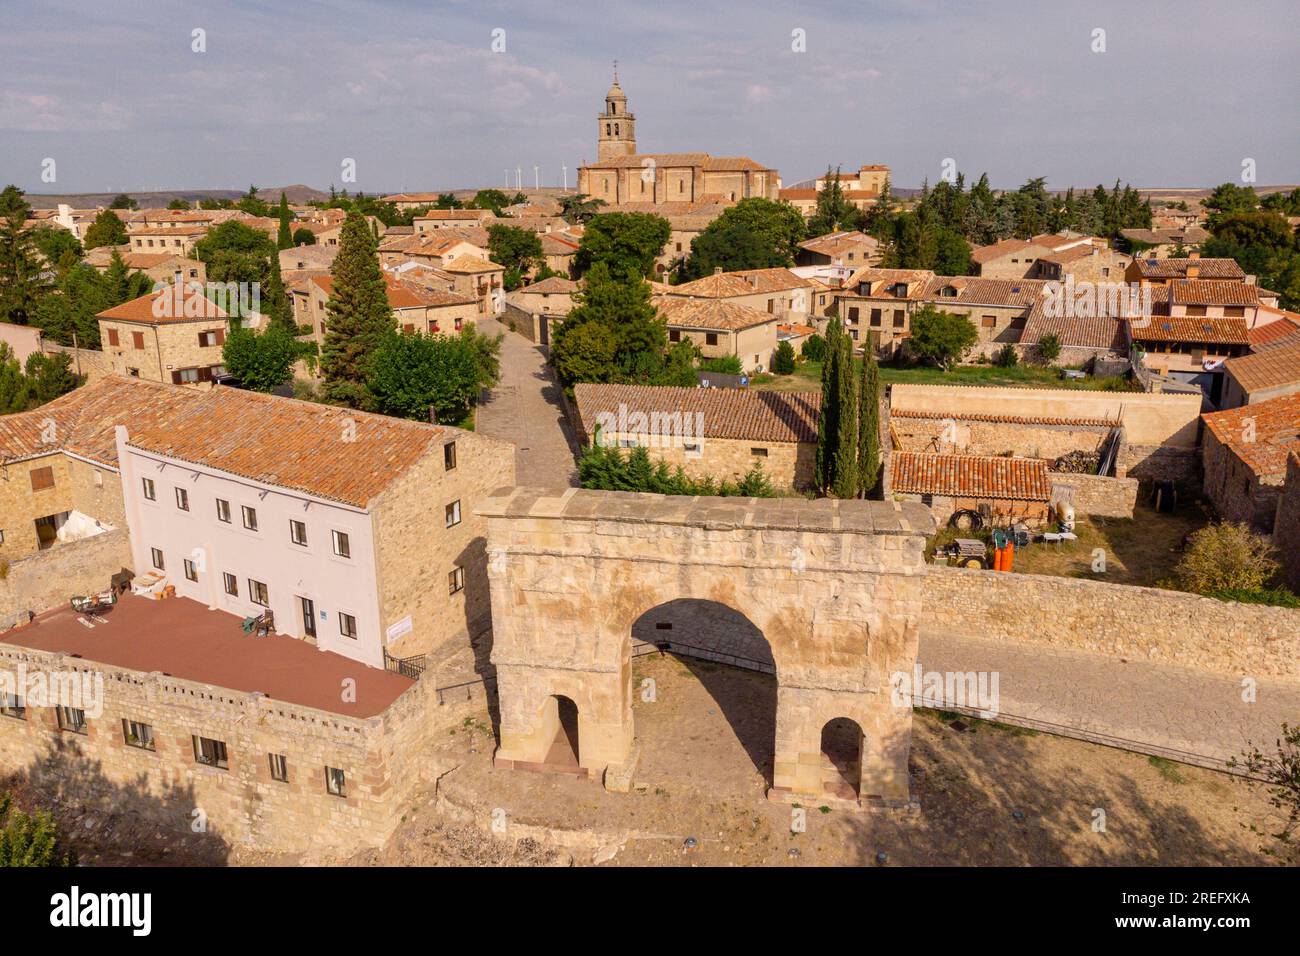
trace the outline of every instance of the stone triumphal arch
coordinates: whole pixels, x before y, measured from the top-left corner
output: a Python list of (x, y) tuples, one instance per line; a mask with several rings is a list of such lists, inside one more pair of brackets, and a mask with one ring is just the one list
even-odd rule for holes
[[(891, 702), (890, 675), (913, 672), (917, 652), (924, 572), (924, 537), (934, 531), (930, 513), (921, 503), (787, 499), (694, 498), (568, 489), (550, 491), (521, 487), (498, 490), (476, 509), (486, 518), (493, 619), (493, 650), (500, 710), (498, 766), (544, 768), (558, 740), (573, 739), (578, 765), (616, 790), (632, 785), (637, 755), (632, 706), (631, 627), (644, 611), (680, 599), (716, 602), (740, 611), (761, 630), (771, 648), (778, 684), (772, 796), (832, 795), (823, 782), (822, 731), (834, 720), (861, 728), (860, 758), (855, 765), (862, 804), (896, 805), (907, 801), (911, 708)], [(576, 713), (576, 728), (561, 726), (565, 710)]]

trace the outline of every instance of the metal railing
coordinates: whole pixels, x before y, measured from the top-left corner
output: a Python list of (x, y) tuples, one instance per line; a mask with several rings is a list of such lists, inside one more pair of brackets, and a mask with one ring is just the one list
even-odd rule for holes
[(426, 668), (426, 655), (417, 655), (405, 658), (398, 658), (391, 656), (385, 647), (384, 652), (384, 664), (386, 670), (414, 680), (419, 680)]

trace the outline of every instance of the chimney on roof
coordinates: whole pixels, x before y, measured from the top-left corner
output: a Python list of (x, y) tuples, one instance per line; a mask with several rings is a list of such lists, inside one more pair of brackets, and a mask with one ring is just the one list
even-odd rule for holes
[(713, 273), (714, 275), (718, 275), (722, 274), (723, 270), (721, 266), (715, 266)]
[(1189, 262), (1186, 268), (1186, 279), (1196, 279), (1199, 275), (1199, 265), (1189, 261)]

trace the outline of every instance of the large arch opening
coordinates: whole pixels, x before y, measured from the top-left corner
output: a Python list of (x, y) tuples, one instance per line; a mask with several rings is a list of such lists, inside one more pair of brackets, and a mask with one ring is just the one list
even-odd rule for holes
[(820, 749), (822, 760), (822, 781), (824, 792), (848, 800), (857, 800), (860, 795), (863, 741), (863, 733), (859, 724), (852, 719), (840, 717), (829, 721), (822, 727)]
[(635, 620), (631, 628), (631, 652), (634, 664), (633, 708), (635, 732), (640, 751), (639, 780), (653, 786), (657, 779), (705, 776), (737, 791), (765, 790), (773, 781), (777, 706), (777, 680), (772, 651), (762, 631), (743, 614), (726, 605), (709, 600), (676, 599), (650, 609)]

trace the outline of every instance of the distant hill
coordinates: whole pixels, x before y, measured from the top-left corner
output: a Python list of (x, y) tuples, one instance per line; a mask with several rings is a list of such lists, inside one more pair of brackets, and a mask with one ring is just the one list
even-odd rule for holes
[[(221, 189), (181, 189), (167, 191), (127, 192), (141, 208), (161, 208), (177, 198), (190, 202), (208, 199), (239, 199), (247, 190)], [(64, 202), (76, 208), (91, 208), (108, 205), (119, 193), (104, 193), (62, 194), (42, 194), (28, 193), (25, 198), (34, 209), (52, 209)], [(295, 184), (281, 187), (259, 187), (259, 196), (269, 202), (277, 202), (282, 190), (290, 203), (298, 204), (329, 199), (329, 194), (302, 184)]]

